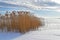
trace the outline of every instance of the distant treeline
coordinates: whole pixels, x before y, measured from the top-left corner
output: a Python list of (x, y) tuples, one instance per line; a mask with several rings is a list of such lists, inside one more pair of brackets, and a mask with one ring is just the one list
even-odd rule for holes
[(3, 33), (4, 29), (6, 32), (10, 32), (8, 31), (13, 32), (18, 32), (25, 33), (31, 30), (36, 30), (38, 27), (42, 26), (42, 22), (41, 22), (40, 18), (36, 17), (37, 16), (32, 15), (32, 13), (25, 11), (16, 11), (18, 12), (13, 11), (9, 14), (10, 13), (6, 12), (5, 15), (1, 15), (0, 13), (0, 29)]

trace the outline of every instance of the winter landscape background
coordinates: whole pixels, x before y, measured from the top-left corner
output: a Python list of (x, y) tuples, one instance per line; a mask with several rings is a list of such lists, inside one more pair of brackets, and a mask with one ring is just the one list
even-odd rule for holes
[(5, 33), (7, 32), (0, 32), (0, 40), (60, 40), (60, 0), (0, 0), (0, 14), (4, 15), (6, 11), (11, 11), (9, 12), (14, 11), (30, 11), (33, 15), (34, 13), (37, 17), (41, 17), (45, 20), (43, 20), (45, 25), (37, 30), (35, 31), (31, 31), (23, 35), (19, 33), (9, 32)]

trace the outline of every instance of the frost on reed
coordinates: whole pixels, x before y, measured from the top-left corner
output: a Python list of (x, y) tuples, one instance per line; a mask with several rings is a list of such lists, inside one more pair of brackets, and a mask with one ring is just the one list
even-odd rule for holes
[(31, 30), (35, 30), (39, 27), (42, 26), (42, 22), (41, 22), (40, 18), (36, 17), (37, 16), (32, 15), (32, 13), (25, 11), (19, 11), (17, 12), (13, 11), (10, 13), (6, 12), (6, 14), (5, 15), (1, 15), (0, 13), (0, 29), (3, 33), (4, 29), (6, 32), (10, 32), (8, 31), (12, 32), (16, 32), (25, 33)]

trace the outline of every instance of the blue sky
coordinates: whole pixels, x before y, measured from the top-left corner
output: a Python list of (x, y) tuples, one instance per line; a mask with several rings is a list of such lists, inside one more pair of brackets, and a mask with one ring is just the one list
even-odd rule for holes
[[(20, 10), (27, 11), (32, 11), (30, 12), (34, 13), (38, 16), (51, 17), (60, 17), (60, 0), (0, 0), (0, 13), (3, 14), (7, 11), (11, 11), (15, 10), (16, 11)], [(39, 15), (37, 15), (37, 14), (38, 14)]]

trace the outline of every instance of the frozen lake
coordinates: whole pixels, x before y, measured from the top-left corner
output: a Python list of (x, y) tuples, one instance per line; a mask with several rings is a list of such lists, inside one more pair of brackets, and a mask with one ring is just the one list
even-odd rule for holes
[(58, 30), (59, 29), (60, 31), (60, 19), (56, 18), (45, 18), (45, 27), (43, 28), (48, 29), (53, 29), (51, 30), (56, 29)]

